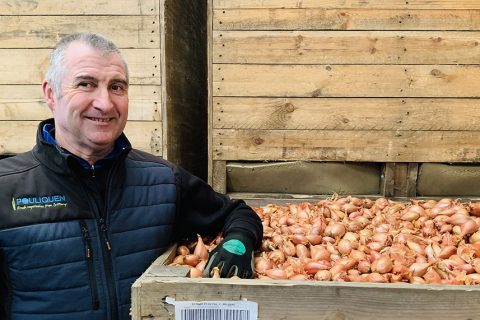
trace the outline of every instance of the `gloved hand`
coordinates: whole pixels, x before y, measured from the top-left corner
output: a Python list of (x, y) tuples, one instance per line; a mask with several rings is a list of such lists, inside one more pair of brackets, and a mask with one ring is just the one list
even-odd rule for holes
[(211, 277), (212, 268), (219, 267), (221, 278), (236, 276), (243, 278), (252, 278), (254, 268), (253, 261), (254, 247), (253, 240), (241, 233), (238, 232), (234, 233), (229, 233), (210, 254), (205, 268), (203, 273), (205, 277)]

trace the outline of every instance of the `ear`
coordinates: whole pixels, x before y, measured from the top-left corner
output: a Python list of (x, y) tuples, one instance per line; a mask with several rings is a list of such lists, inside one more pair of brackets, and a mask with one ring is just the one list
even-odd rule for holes
[(42, 84), (43, 95), (45, 100), (45, 101), (52, 112), (55, 110), (56, 103), (55, 94), (53, 89), (50, 85), (47, 80), (44, 80)]

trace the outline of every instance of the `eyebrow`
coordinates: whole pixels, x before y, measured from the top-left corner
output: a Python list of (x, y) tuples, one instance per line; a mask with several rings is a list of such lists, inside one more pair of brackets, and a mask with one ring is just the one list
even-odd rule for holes
[[(98, 79), (92, 76), (86, 75), (83, 76), (81, 75), (74, 78), (75, 82), (84, 81), (93, 81), (98, 82)], [(121, 83), (127, 86), (129, 85), (128, 81), (124, 79), (120, 78), (116, 78), (109, 82), (112, 83)]]

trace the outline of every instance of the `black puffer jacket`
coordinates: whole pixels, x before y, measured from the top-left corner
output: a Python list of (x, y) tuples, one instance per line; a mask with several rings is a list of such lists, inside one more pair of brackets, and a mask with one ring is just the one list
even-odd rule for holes
[(128, 141), (123, 135), (124, 147), (110, 160), (106, 161), (98, 168), (86, 171), (77, 159), (44, 139), (42, 129), (45, 124), (54, 124), (51, 119), (40, 124), (37, 136), (37, 144), (32, 151), (0, 161), (0, 318), (15, 320), (106, 320), (129, 319), (131, 285), (152, 262), (175, 240), (198, 233), (208, 235), (242, 231), (258, 244), (261, 240), (262, 230), (260, 219), (243, 201), (232, 201), (224, 195), (216, 193), (203, 181), (166, 161), (129, 147)]

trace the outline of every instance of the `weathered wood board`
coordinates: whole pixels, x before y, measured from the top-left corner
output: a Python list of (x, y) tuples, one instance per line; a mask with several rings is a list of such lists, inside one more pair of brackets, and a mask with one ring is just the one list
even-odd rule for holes
[[(202, 62), (206, 54), (206, 3), (182, 0), (140, 1), (130, 0), (108, 1), (83, 0), (77, 1), (46, 1), (0, 1), (0, 27), (2, 34), (0, 40), (0, 155), (22, 152), (30, 149), (35, 139), (34, 132), (38, 121), (52, 117), (42, 98), (41, 85), (46, 70), (51, 49), (62, 36), (75, 32), (90, 31), (102, 34), (114, 41), (121, 50), (129, 66), (130, 82), (130, 98), (129, 121), (126, 131), (134, 147), (168, 159), (181, 165), (206, 180), (206, 143), (200, 159), (183, 150), (193, 150), (198, 142), (191, 137), (206, 139), (206, 124), (197, 121), (203, 117), (206, 123), (206, 67)], [(19, 135), (26, 138), (18, 139)]]
[[(385, 195), (411, 196), (416, 194), (416, 173), (420, 163), (480, 163), (480, 148), (478, 108), (480, 101), (480, 1), (425, 0), (307, 1), (283, 0), (209, 0), (209, 58), (210, 92), (209, 99), (210, 179), (217, 189), (229, 193), (229, 163), (243, 162), (253, 165), (265, 162), (302, 161), (383, 163), (381, 193)], [(300, 169), (292, 167), (292, 177)], [(312, 189), (310, 194), (317, 194), (318, 190)]]

